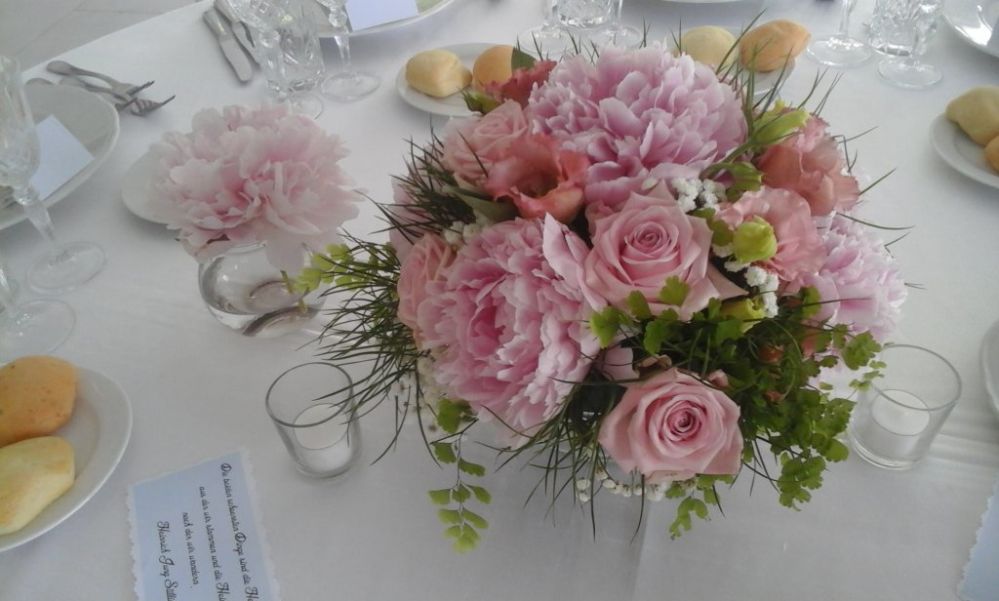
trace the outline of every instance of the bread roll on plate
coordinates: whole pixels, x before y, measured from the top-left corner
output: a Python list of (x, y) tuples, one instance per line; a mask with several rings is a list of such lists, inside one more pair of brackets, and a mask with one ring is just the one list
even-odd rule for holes
[(462, 64), (458, 56), (449, 51), (437, 49), (420, 52), (410, 58), (406, 65), (405, 75), (408, 84), (415, 89), (432, 97), (443, 98), (459, 92), (468, 86), (472, 78), (471, 72)]
[(679, 48), (684, 53), (689, 55), (695, 60), (713, 67), (719, 67), (724, 59), (726, 66), (732, 62), (739, 53), (733, 49), (737, 38), (729, 31), (723, 28), (715, 26), (702, 26), (690, 29), (683, 33), (679, 40)]
[(69, 420), (75, 405), (77, 382), (77, 374), (74, 365), (55, 357), (41, 356), (30, 356), (17, 359), (0, 369), (0, 447), (30, 438), (52, 434)]
[(995, 136), (985, 147), (984, 152), (986, 161), (994, 171), (999, 172), (999, 136)]
[(739, 60), (745, 67), (758, 72), (768, 72), (778, 70), (803, 52), (810, 37), (810, 32), (803, 26), (795, 22), (781, 19), (769, 22), (756, 27), (745, 33), (739, 41)]
[(999, 135), (999, 86), (978, 86), (966, 92), (949, 103), (946, 109), (946, 115), (948, 119), (958, 124), (963, 131), (974, 141), (981, 146), (988, 144)]
[(477, 57), (472, 70), (472, 85), (476, 90), (483, 91), (491, 84), (503, 84), (512, 77), (512, 56), (514, 48), (508, 45), (497, 45), (486, 50)]
[(0, 535), (10, 534), (23, 528), (42, 512), (45, 508), (71, 488), (75, 479), (75, 458), (72, 446), (60, 437), (41, 437), (26, 440), (0, 448)]

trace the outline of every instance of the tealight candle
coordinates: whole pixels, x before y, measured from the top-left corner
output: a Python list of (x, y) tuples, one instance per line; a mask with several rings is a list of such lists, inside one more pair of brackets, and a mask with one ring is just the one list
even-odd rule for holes
[(916, 448), (920, 440), (919, 435), (928, 427), (930, 420), (926, 404), (914, 394), (898, 389), (881, 391), (872, 404), (871, 411), (873, 422), (869, 431), (871, 436), (867, 439), (867, 444), (887, 456), (904, 457), (910, 455)]
[(351, 462), (354, 451), (351, 445), (357, 442), (352, 440), (349, 431), (349, 415), (339, 414), (339, 408), (332, 404), (316, 404), (302, 411), (295, 420), (294, 434), (300, 448), (298, 455), (305, 467), (311, 471), (318, 473), (331, 473), (341, 470)]

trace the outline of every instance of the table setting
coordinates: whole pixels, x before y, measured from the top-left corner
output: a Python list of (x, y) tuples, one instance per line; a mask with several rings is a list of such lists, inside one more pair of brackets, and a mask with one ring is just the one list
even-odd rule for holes
[(999, 219), (999, 5), (993, 0), (320, 0), (201, 0), (31, 66), (0, 60), (0, 598), (286, 599), (346, 596), (368, 599), (654, 598), (999, 600), (999, 362), (999, 281), (994, 277)]

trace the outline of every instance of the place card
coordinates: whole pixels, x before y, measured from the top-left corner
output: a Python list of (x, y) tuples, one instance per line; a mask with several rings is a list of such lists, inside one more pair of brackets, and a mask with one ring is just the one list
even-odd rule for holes
[(93, 156), (73, 134), (54, 116), (48, 116), (35, 126), (40, 141), (39, 166), (31, 179), (31, 183), (41, 198), (45, 199), (78, 173), (93, 160)]
[(356, 31), (416, 16), (420, 13), (415, 0), (380, 0), (376, 2), (371, 0), (347, 0), (346, 9), (352, 30)]
[(964, 577), (960, 586), (959, 594), (962, 601), (994, 601), (999, 598), (999, 527), (999, 483), (998, 481), (989, 501), (977, 535), (977, 540), (964, 571)]
[(265, 542), (256, 511), (245, 453), (235, 452), (180, 471), (135, 484), (129, 490), (129, 500), (136, 592), (140, 601), (279, 601)]

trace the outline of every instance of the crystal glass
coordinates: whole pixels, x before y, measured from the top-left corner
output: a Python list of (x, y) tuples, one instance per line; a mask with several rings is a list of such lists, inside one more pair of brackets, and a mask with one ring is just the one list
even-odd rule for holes
[(555, 6), (558, 0), (542, 0), (543, 14), (543, 20), (542, 24), (524, 31), (518, 35), (518, 45), (530, 53), (536, 51), (544, 57), (559, 57), (571, 43), (566, 33), (557, 20), (555, 13)]
[(331, 75), (322, 83), (322, 92), (327, 96), (336, 100), (349, 102), (367, 96), (376, 90), (380, 84), (380, 79), (374, 74), (354, 69), (352, 64), (349, 41), (350, 35), (350, 26), (346, 8), (346, 0), (316, 0), (327, 8), (329, 21), (334, 33), (334, 39), (339, 51), (341, 62), (341, 71)]
[(337, 365), (320, 362), (311, 362), (291, 368), (280, 375), (271, 385), (266, 393), (265, 406), (286, 448), (291, 455), (299, 471), (311, 477), (326, 478), (342, 474), (351, 468), (359, 454), (361, 444), (358, 418), (353, 400), (353, 384), (349, 374)]
[(877, 42), (889, 56), (878, 64), (878, 73), (887, 81), (902, 88), (921, 89), (934, 85), (942, 79), (942, 73), (939, 68), (921, 61), (928, 42), (935, 30), (937, 21), (943, 6), (943, 0), (887, 0), (879, 3), (872, 24), (872, 35), (878, 35)]
[(842, 0), (839, 30), (835, 34), (816, 38), (811, 43), (808, 48), (808, 55), (819, 63), (834, 67), (852, 67), (862, 64), (870, 58), (871, 50), (864, 41), (851, 37), (849, 31), (850, 15), (856, 0)]
[(565, 27), (578, 33), (592, 33), (612, 22), (618, 7), (618, 0), (557, 0), (555, 9), (559, 22)]
[(643, 38), (643, 32), (634, 27), (629, 26), (622, 24), (621, 15), (623, 7), (623, 0), (617, 0), (615, 11), (612, 22), (606, 27), (590, 36), (591, 41), (599, 48), (605, 47), (634, 48), (638, 47)]
[(8, 186), (31, 222), (47, 242), (48, 250), (29, 270), (28, 283), (41, 293), (60, 293), (74, 288), (88, 281), (101, 271), (105, 263), (104, 251), (95, 244), (87, 242), (61, 243), (57, 240), (48, 210), (29, 181), (39, 166), (40, 144), (31, 111), (25, 96), (20, 71), (16, 61), (0, 55), (0, 186)]
[(961, 380), (956, 370), (944, 357), (930, 350), (911, 345), (887, 345), (880, 355), (887, 366), (869, 388), (860, 393), (848, 430), (848, 436), (858, 455), (876, 466), (898, 470), (911, 468), (926, 454), (933, 440), (960, 397), (961, 391)]
[(229, 0), (238, 17), (254, 30), (254, 37), (259, 47), (257, 59), (261, 65), (270, 89), (280, 101), (286, 102), (301, 114), (317, 117), (323, 112), (323, 103), (319, 96), (311, 92), (322, 80), (325, 73), (320, 45), (315, 27), (308, 15), (302, 0)]
[(75, 315), (72, 309), (63, 302), (54, 300), (33, 300), (21, 303), (17, 303), (4, 267), (0, 262), (0, 343), (0, 361), (8, 361), (24, 356), (50, 353), (61, 345), (69, 336), (75, 327)]

